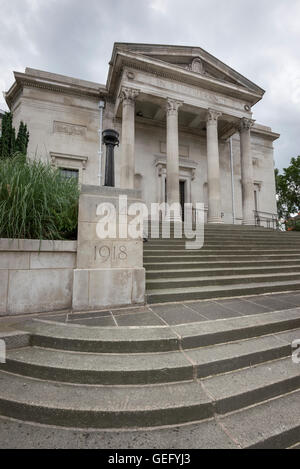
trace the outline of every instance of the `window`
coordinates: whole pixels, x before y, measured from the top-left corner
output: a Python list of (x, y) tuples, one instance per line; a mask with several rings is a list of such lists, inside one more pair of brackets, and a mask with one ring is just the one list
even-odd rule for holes
[(78, 181), (79, 177), (79, 170), (77, 169), (64, 168), (60, 168), (60, 171), (63, 176), (67, 178), (76, 178)]
[(73, 155), (50, 152), (50, 155), (52, 166), (59, 169), (62, 175), (68, 178), (76, 178), (79, 184), (83, 184), (84, 177), (83, 177), (88, 161), (88, 157), (86, 156)]

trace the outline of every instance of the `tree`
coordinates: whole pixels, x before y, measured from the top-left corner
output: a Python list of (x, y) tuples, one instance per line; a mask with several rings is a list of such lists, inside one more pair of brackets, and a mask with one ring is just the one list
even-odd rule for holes
[(278, 169), (275, 170), (276, 187), (278, 212), (280, 218), (286, 219), (290, 217), (293, 213), (298, 213), (300, 209), (300, 156), (296, 157), (297, 158), (292, 158), (289, 167), (283, 169), (283, 174), (280, 174)]
[(29, 133), (26, 125), (21, 121), (16, 139), (16, 132), (13, 126), (13, 116), (11, 112), (6, 112), (2, 120), (2, 134), (0, 138), (0, 158), (6, 158), (11, 157), (17, 152), (27, 155), (27, 151), (29, 139)]
[(15, 140), (15, 134), (13, 130), (12, 121), (12, 114), (10, 113), (5, 113), (5, 114), (2, 121), (2, 134), (0, 140), (0, 157), (5, 158), (10, 156), (14, 150)]
[(25, 124), (21, 121), (19, 128), (18, 135), (17, 135), (15, 151), (17, 151), (23, 154), (26, 154), (29, 141), (29, 133), (27, 129), (27, 125)]

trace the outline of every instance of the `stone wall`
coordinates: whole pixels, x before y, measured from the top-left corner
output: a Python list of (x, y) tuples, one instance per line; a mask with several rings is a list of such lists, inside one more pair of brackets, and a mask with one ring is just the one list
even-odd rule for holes
[(0, 239), (0, 316), (61, 310), (71, 308), (72, 304), (73, 271), (76, 266), (77, 241), (57, 241), (17, 240)]

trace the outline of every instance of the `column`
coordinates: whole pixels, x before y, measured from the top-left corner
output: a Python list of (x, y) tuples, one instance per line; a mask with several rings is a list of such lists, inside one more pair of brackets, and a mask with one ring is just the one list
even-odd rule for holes
[(251, 150), (251, 141), (250, 130), (255, 121), (247, 118), (242, 118), (240, 126), (240, 136), (241, 158), (241, 166), (242, 188), (243, 223), (245, 225), (255, 225), (254, 210), (255, 210), (254, 203), (254, 195), (253, 172), (253, 168)]
[(179, 146), (178, 123), (178, 112), (179, 108), (183, 103), (169, 98), (167, 101), (167, 201), (168, 205), (178, 204), (178, 213), (171, 213), (171, 219), (175, 221), (181, 221), (180, 211), (179, 178)]
[(209, 109), (207, 115), (207, 156), (208, 178), (208, 223), (215, 224), (223, 223), (221, 215), (221, 201), (220, 178), (219, 150), (218, 137), (218, 119), (222, 114), (215, 110)]
[(120, 170), (120, 187), (126, 189), (134, 189), (135, 165), (135, 100), (139, 93), (139, 90), (128, 88), (122, 88), (120, 95), (120, 99), (122, 103), (122, 146)]

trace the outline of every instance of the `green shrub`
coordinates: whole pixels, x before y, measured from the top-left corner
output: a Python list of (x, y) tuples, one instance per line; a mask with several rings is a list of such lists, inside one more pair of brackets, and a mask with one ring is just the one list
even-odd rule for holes
[(300, 220), (298, 221), (297, 221), (295, 225), (295, 229), (296, 231), (300, 231)]
[(23, 155), (18, 154), (13, 157), (0, 160), (0, 237), (7, 238), (51, 240), (56, 239), (76, 239), (77, 233), (79, 188), (77, 180), (65, 178), (60, 172), (49, 165), (38, 161), (27, 161)]

